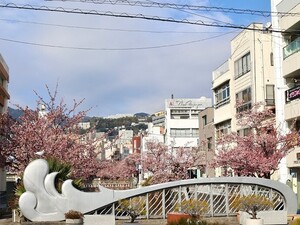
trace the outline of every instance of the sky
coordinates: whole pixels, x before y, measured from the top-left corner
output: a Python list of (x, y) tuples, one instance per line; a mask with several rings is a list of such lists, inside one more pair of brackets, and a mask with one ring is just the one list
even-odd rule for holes
[[(0, 0), (0, 53), (8, 65), (10, 78), (8, 88), (10, 95), (9, 106), (13, 108), (17, 105), (37, 108), (37, 98), (34, 91), (47, 100), (48, 96), (46, 86), (53, 92), (58, 84), (58, 99), (63, 101), (71, 108), (73, 101), (85, 99), (78, 110), (89, 110), (87, 115), (103, 117), (116, 114), (128, 114), (140, 112), (153, 113), (164, 109), (164, 101), (172, 96), (176, 98), (199, 98), (203, 96), (212, 98), (212, 72), (225, 62), (230, 56), (230, 40), (242, 30), (199, 25), (199, 23), (220, 25), (227, 24), (246, 26), (253, 22), (266, 23), (272, 21), (270, 17), (231, 13), (222, 11), (216, 12), (204, 10), (191, 10), (184, 8), (153, 7), (158, 2), (163, 4), (170, 3), (181, 5), (206, 6), (270, 11), (270, 0), (195, 0), (185, 1), (181, 0), (173, 1), (162, 0), (154, 1), (147, 0), (141, 1), (151, 7), (134, 6), (137, 1), (131, 0), (105, 0), (83, 1), (77, 0), (57, 1), (16, 0), (6, 1)], [(198, 25), (192, 24), (110, 16), (66, 13), (34, 10), (18, 9), (1, 7), (11, 3), (21, 6), (27, 5), (39, 8), (62, 9), (66, 11), (89, 12), (111, 12), (111, 15), (139, 15), (158, 18), (169, 18), (179, 21), (198, 21)], [(118, 4), (102, 4), (112, 2)]]

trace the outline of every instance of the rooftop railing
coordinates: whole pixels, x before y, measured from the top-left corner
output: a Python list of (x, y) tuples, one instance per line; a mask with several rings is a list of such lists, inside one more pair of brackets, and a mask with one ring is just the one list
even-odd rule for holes
[(214, 80), (221, 76), (229, 70), (229, 65), (227, 60), (225, 63), (224, 63), (219, 67), (217, 69), (213, 71), (213, 80)]
[(299, 37), (292, 42), (283, 48), (283, 58), (285, 59), (290, 56), (299, 51), (300, 49), (300, 37)]

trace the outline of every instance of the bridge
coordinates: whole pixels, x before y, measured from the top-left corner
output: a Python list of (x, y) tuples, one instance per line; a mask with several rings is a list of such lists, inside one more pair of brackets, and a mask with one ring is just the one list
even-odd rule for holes
[(286, 185), (276, 181), (265, 179), (249, 177), (228, 177), (206, 178), (176, 181), (134, 189), (126, 190), (112, 190), (99, 186), (100, 192), (83, 192), (76, 189), (72, 186), (72, 180), (65, 181), (62, 187), (62, 193), (58, 193), (54, 186), (54, 180), (57, 172), (48, 174), (49, 170), (47, 160), (39, 159), (30, 163), (25, 170), (23, 180), (26, 192), (21, 195), (19, 202), (20, 209), (25, 217), (32, 221), (57, 221), (64, 220), (64, 213), (70, 210), (76, 210), (86, 214), (111, 214), (117, 217), (127, 216), (119, 208), (119, 200), (138, 197), (144, 207), (142, 210), (144, 218), (166, 218), (167, 214), (172, 211), (186, 199), (197, 199), (208, 203), (208, 211), (206, 216), (226, 216), (235, 215), (238, 210), (234, 202), (237, 197), (254, 194), (266, 197), (272, 201), (274, 205), (274, 210), (287, 211), (288, 214), (295, 214), (297, 210), (297, 199), (295, 193)]

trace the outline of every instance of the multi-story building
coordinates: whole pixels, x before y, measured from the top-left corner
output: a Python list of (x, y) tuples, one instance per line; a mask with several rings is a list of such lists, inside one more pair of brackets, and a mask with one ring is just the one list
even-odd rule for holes
[(215, 177), (215, 173), (214, 169), (210, 168), (209, 164), (214, 157), (214, 153), (215, 149), (214, 147), (215, 141), (214, 112), (214, 108), (212, 107), (208, 107), (199, 113), (199, 134), (200, 148), (199, 148), (202, 154), (200, 155), (202, 156), (199, 160), (198, 165), (202, 165), (203, 169), (203, 171), (201, 171), (201, 174), (205, 174), (205, 176), (210, 177)]
[[(275, 83), (272, 60), (272, 49), (271, 34), (267, 32), (262, 31), (264, 27), (262, 24), (254, 23), (249, 26), (249, 30), (244, 30), (237, 35), (231, 42), (231, 55), (228, 60), (213, 72), (212, 76), (213, 82), (214, 104), (214, 122), (216, 139), (221, 135), (234, 131), (244, 135), (247, 129), (242, 127), (237, 127), (236, 115), (237, 111), (241, 111), (252, 108), (253, 104), (259, 102), (272, 108), (275, 108), (275, 102), (274, 85)], [(220, 171), (216, 171), (216, 176), (220, 175)]]
[(0, 90), (0, 113), (6, 112), (8, 107), (8, 100), (10, 97), (9, 93), (8, 92), (9, 74), (9, 69), (1, 54), (0, 55), (0, 77), (1, 81)]
[(152, 122), (153, 126), (157, 126), (164, 127), (165, 121), (165, 111), (159, 111), (155, 113), (151, 116), (152, 118)]
[(165, 102), (165, 109), (166, 113), (165, 122), (165, 144), (174, 148), (179, 147), (199, 147), (199, 113), (206, 108), (212, 106), (212, 99), (204, 97), (200, 98), (193, 98), (189, 99), (183, 98), (176, 99), (176, 98), (167, 99)]
[[(0, 103), (0, 113), (2, 113), (7, 112), (8, 104), (8, 100), (10, 97), (8, 92), (9, 72), (9, 68), (0, 53), (0, 55)], [(6, 173), (4, 168), (5, 160), (2, 156), (1, 152), (1, 148), (0, 151), (0, 208), (2, 207), (3, 203), (2, 194), (5, 193), (6, 189)]]
[[(276, 67), (276, 95), (277, 99), (276, 104), (276, 115), (277, 125), (281, 127), (283, 132), (288, 131), (295, 124), (297, 130), (300, 131), (300, 36), (299, 32), (300, 26), (300, 18), (296, 16), (293, 16), (293, 13), (299, 13), (300, 9), (300, 0), (296, 0), (292, 1), (288, 0), (271, 0), (272, 11), (276, 12), (285, 13), (285, 15), (281, 16), (274, 13), (272, 20), (272, 29), (280, 31), (280, 30), (285, 31), (281, 33), (279, 32), (274, 33), (273, 47), (274, 49), (274, 63)], [(281, 165), (280, 177), (282, 182), (292, 179), (295, 192), (300, 193), (300, 147), (296, 147), (285, 159), (282, 160)], [(298, 194), (298, 202), (300, 202), (300, 195)]]

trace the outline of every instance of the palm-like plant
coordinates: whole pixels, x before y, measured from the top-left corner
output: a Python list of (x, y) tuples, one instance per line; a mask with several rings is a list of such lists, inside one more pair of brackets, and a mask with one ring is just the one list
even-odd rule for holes
[[(49, 167), (49, 173), (56, 172), (58, 172), (55, 179), (55, 186), (59, 193), (60, 192), (61, 194), (61, 190), (63, 182), (71, 178), (72, 168), (71, 164), (62, 161), (58, 159), (53, 157), (50, 157), (46, 159), (48, 163)], [(81, 179), (75, 179), (74, 181), (73, 179), (73, 184), (77, 189), (81, 189), (82, 187), (82, 183)]]

